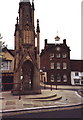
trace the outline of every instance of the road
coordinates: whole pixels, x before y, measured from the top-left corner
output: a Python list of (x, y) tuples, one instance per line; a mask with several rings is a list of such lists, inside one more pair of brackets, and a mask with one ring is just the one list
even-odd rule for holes
[(74, 109), (69, 108), (71, 109), (67, 110), (69, 109), (60, 110), (56, 109), (50, 110), (45, 111), (47, 110), (43, 111), (39, 111), (31, 112), (30, 113), (26, 111), (27, 112), (22, 113), (24, 112), (20, 113), (15, 114), (17, 115), (12, 115), (11, 117), (11, 115), (7, 117), (8, 116), (2, 118), (76, 118), (74, 119), (81, 118), (79, 119), (83, 120), (82, 118), (83, 112), (83, 108), (78, 108), (78, 107)]

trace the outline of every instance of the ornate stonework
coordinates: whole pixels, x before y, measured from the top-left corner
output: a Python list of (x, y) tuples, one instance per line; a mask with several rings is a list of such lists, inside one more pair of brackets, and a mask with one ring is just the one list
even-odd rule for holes
[[(31, 3), (26, 1), (27, 2), (23, 1), (19, 3), (19, 18), (17, 18), (17, 22), (15, 30), (15, 35), (14, 33), (15, 39), (15, 62), (14, 71), (15, 69), (14, 76), (14, 83), (13, 94), (26, 94), (37, 93), (41, 93), (40, 86), (40, 59), (39, 55), (40, 33), (39, 24), (39, 20), (37, 20), (37, 29), (35, 33), (34, 20), (34, 5), (33, 1), (31, 6)], [(37, 39), (37, 46), (35, 46), (35, 39)]]

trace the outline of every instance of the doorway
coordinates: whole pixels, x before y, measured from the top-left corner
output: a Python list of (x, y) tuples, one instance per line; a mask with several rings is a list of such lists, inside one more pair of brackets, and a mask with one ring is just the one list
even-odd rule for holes
[(28, 89), (28, 90), (33, 88), (33, 81), (34, 71), (34, 67), (31, 61), (29, 60), (27, 60), (23, 63), (22, 68), (22, 75), (23, 77), (22, 81), (22, 85), (24, 89)]

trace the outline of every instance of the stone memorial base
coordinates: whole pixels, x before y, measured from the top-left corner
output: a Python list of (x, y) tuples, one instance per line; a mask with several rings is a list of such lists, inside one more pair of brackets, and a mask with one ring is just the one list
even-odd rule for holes
[(19, 91), (13, 90), (10, 92), (14, 95), (28, 95), (32, 94), (30, 95), (35, 94), (41, 94), (41, 90), (39, 89), (35, 90), (19, 90), (21, 91), (17, 90)]

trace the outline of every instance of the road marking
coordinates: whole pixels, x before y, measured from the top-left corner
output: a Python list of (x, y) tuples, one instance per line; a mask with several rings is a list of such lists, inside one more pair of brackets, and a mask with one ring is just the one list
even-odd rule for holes
[(78, 97), (82, 98), (82, 96), (78, 94), (77, 90), (76, 92), (75, 92)]
[(65, 102), (66, 103), (60, 102), (55, 102), (55, 104), (68, 104)]

